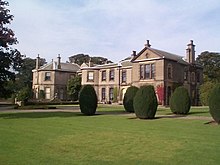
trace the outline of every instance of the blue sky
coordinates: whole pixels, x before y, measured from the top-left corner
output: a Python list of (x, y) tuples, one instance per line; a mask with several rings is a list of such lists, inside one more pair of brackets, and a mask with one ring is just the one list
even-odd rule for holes
[(185, 49), (190, 40), (194, 40), (197, 55), (206, 50), (216, 52), (220, 52), (220, 5), (219, 0), (183, 0), (179, 1), (173, 0), (81, 0), (9, 0), (9, 8), (14, 17), (11, 27), (14, 31), (20, 43), (15, 47), (28, 57), (35, 58), (38, 54), (49, 61), (56, 58), (57, 54), (61, 54), (62, 61), (67, 61), (69, 56), (80, 53), (88, 54), (92, 56), (102, 56), (116, 62), (129, 56), (133, 50), (140, 51), (144, 46), (147, 39), (149, 39), (152, 47), (170, 52), (178, 55), (185, 56)]

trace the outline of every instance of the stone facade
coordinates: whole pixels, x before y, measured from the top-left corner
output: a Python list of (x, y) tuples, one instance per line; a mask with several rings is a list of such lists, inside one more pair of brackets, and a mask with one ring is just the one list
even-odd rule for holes
[(152, 48), (148, 40), (144, 47), (137, 55), (135, 50), (130, 57), (123, 60), (118, 63), (114, 63), (94, 66), (90, 65), (83, 64), (81, 67), (82, 81), (82, 85), (89, 84), (93, 85), (97, 93), (99, 102), (113, 102), (114, 90), (118, 90), (118, 96), (117, 100), (121, 102), (126, 91), (128, 87), (132, 85), (139, 87), (143, 85), (153, 85), (155, 88), (159, 103), (163, 105), (169, 105), (169, 100), (171, 95), (176, 87), (183, 85), (188, 89), (191, 99), (193, 105), (199, 105), (199, 87), (203, 80), (203, 71), (202, 67), (195, 63), (195, 46), (192, 41), (187, 45), (186, 54), (186, 60), (183, 59), (183, 57), (170, 53), (160, 50)]
[(32, 87), (34, 92), (34, 97), (35, 99), (39, 99), (40, 93), (40, 91), (44, 93), (46, 101), (47, 100), (52, 100), (56, 98), (60, 99), (61, 100), (66, 100), (68, 99), (67, 90), (67, 83), (69, 79), (77, 75), (77, 70), (78, 72), (80, 68), (81, 67), (76, 64), (68, 63), (61, 63), (61, 59), (59, 55), (57, 61), (53, 61), (41, 67), (39, 65), (39, 55), (36, 60), (36, 68), (32, 71), (33, 73), (33, 83)]

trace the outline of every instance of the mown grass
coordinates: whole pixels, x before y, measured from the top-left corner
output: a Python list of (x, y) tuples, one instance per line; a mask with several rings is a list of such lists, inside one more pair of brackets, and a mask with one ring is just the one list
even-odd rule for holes
[[(26, 164), (30, 165), (35, 164), (102, 164), (148, 164), (163, 165), (167, 164), (194, 165), (212, 165), (219, 164), (220, 160), (219, 154), (220, 152), (220, 127), (216, 125), (211, 125), (203, 124), (209, 121), (203, 120), (192, 120), (173, 118), (161, 118), (153, 120), (141, 120), (133, 118), (129, 115), (116, 115), (109, 113), (106, 115), (84, 116), (78, 112), (47, 112), (5, 113), (0, 113), (0, 164), (6, 165), (13, 164)], [(98, 113), (105, 112), (120, 112), (123, 114), (123, 107), (119, 106), (113, 108), (101, 106), (98, 110)], [(191, 115), (198, 115), (206, 109), (195, 109)], [(165, 114), (170, 112), (167, 109), (159, 109), (158, 113)], [(205, 113), (201, 113), (203, 116)]]

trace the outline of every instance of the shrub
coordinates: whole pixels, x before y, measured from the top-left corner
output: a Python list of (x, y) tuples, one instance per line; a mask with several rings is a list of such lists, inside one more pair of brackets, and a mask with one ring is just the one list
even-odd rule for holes
[(170, 101), (170, 107), (171, 111), (175, 114), (186, 114), (188, 113), (190, 109), (191, 103), (190, 97), (188, 92), (187, 89), (182, 86), (177, 88), (176, 88), (174, 92), (171, 96)]
[(83, 114), (88, 115), (94, 115), (96, 111), (97, 105), (97, 96), (95, 91), (93, 87), (94, 86), (89, 85), (85, 85), (80, 91), (79, 98), (80, 109)]
[(20, 101), (24, 102), (25, 105), (28, 101), (29, 98), (30, 100), (31, 96), (31, 92), (32, 92), (30, 88), (26, 87), (22, 88), (17, 94), (17, 100)]
[(127, 112), (134, 112), (133, 101), (134, 98), (136, 93), (138, 90), (138, 88), (134, 86), (129, 87), (126, 91), (126, 92), (124, 96), (123, 103), (124, 107)]
[(139, 90), (137, 92), (134, 98), (133, 103), (135, 113), (138, 118), (143, 119), (150, 119), (154, 118), (156, 113), (158, 104), (156, 95), (153, 86), (149, 85), (150, 86), (141, 86)]
[(118, 102), (118, 88), (116, 87), (114, 87), (113, 92), (113, 101), (114, 103)]
[(210, 113), (214, 120), (219, 124), (220, 124), (220, 94), (219, 96), (220, 90), (220, 84), (217, 84), (210, 93), (209, 101), (209, 105)]
[(209, 102), (210, 92), (215, 87), (216, 83), (208, 81), (209, 82), (206, 82), (200, 86), (200, 91), (199, 89), (200, 94), (200, 98), (202, 106), (203, 105), (209, 105), (208, 102)]

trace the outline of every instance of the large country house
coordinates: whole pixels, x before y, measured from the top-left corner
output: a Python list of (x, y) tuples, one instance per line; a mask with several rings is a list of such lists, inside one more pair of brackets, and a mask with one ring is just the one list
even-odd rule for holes
[(129, 57), (117, 63), (112, 63), (100, 65), (93, 65), (92, 63), (86, 64), (84, 63), (80, 66), (73, 63), (61, 63), (59, 55), (57, 62), (54, 61), (39, 68), (39, 56), (36, 61), (36, 69), (33, 70), (33, 89), (35, 94), (35, 98), (39, 98), (39, 92), (44, 91), (46, 99), (58, 98), (62, 100), (68, 99), (66, 88), (67, 82), (69, 79), (77, 74), (81, 74), (82, 78), (82, 85), (89, 84), (93, 85), (97, 94), (99, 102), (106, 103), (112, 102), (116, 100), (114, 93), (117, 91), (117, 101), (121, 102), (128, 87), (131, 86), (154, 85), (159, 103), (163, 105), (169, 105), (169, 100), (172, 93), (176, 87), (183, 85), (188, 89), (191, 99), (193, 105), (199, 105), (199, 87), (203, 80), (203, 69), (195, 61), (195, 46), (192, 40), (190, 42), (187, 46), (185, 58), (168, 52), (152, 48), (148, 40), (144, 47), (140, 52), (133, 51), (133, 54)]
[(39, 64), (40, 57), (38, 56), (36, 60), (36, 68), (32, 71), (33, 73), (33, 83), (32, 88), (34, 92), (34, 98), (39, 100), (40, 92), (43, 92), (45, 96), (45, 99), (50, 100), (57, 98), (61, 100), (66, 100), (68, 99), (67, 88), (67, 83), (69, 79), (77, 75), (80, 68), (81, 67), (76, 64), (68, 63), (63, 63), (62, 64), (60, 55), (58, 55), (57, 60), (58, 61), (53, 61), (45, 65), (40, 67)]
[(139, 87), (143, 85), (153, 85), (155, 89), (158, 99), (159, 103), (163, 105), (169, 105), (169, 100), (172, 93), (176, 87), (183, 85), (188, 89), (191, 99), (193, 105), (199, 105), (199, 85), (202, 83), (203, 77), (202, 78), (203, 72), (202, 67), (195, 63), (195, 46), (192, 40), (190, 42), (187, 46), (186, 53), (186, 58), (170, 53), (160, 50), (152, 48), (148, 39), (146, 45), (139, 53), (133, 52), (132, 56), (123, 60), (118, 63), (114, 63), (94, 66), (89, 66), (85, 65), (81, 66), (82, 80), (82, 85), (89, 84), (93, 85), (96, 91), (98, 98), (99, 102), (113, 102), (114, 90), (116, 87), (118, 91), (118, 101), (121, 102), (128, 87), (131, 86), (135, 86)]

